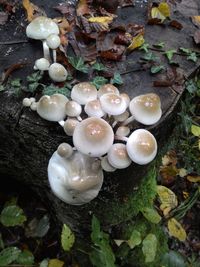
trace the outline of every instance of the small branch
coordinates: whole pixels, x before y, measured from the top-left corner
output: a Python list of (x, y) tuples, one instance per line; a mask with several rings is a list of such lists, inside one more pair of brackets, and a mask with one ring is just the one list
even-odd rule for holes
[(8, 45), (17, 44), (24, 43), (28, 43), (28, 40), (14, 40), (12, 41), (0, 42), (0, 45)]

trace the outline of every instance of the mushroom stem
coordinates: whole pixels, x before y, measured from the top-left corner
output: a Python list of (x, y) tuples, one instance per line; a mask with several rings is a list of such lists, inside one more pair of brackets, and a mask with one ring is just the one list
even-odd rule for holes
[(82, 120), (81, 116), (78, 116), (76, 117), (78, 121), (82, 121)]
[(122, 123), (121, 125), (125, 126), (129, 124), (131, 122), (135, 120), (134, 116), (133, 115), (131, 116)]
[(118, 121), (115, 120), (112, 124), (112, 128), (113, 128), (117, 125)]
[(65, 121), (63, 120), (57, 122), (59, 123), (62, 127), (64, 127)]
[(53, 49), (53, 62), (56, 63), (57, 57), (56, 49)]
[(44, 40), (42, 41), (43, 45), (43, 50), (44, 58), (48, 60), (50, 63), (51, 61), (49, 48), (46, 42), (46, 40)]
[(115, 134), (114, 139), (117, 140), (127, 142), (128, 141), (128, 137), (116, 135)]

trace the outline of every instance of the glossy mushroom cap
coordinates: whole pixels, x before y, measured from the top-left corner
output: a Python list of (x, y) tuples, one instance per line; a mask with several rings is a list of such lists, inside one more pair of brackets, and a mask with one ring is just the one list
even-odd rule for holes
[(66, 115), (65, 110), (65, 106), (68, 101), (67, 97), (61, 94), (55, 94), (50, 96), (46, 95), (42, 96), (39, 101), (37, 105), (37, 112), (42, 118), (47, 120), (50, 121), (60, 121), (64, 119)]
[(100, 101), (103, 111), (110, 115), (119, 115), (126, 111), (126, 104), (125, 100), (118, 95), (113, 93), (108, 93), (106, 94), (105, 94), (100, 97)]
[(52, 80), (56, 82), (62, 82), (66, 80), (68, 73), (66, 69), (65, 70), (64, 66), (58, 63), (54, 63), (50, 65), (49, 70), (49, 75)]
[(71, 157), (73, 153), (73, 149), (72, 146), (67, 143), (62, 143), (58, 146), (57, 151), (57, 152), (60, 157), (69, 158)]
[(48, 44), (49, 48), (54, 49), (58, 48), (60, 44), (61, 43), (60, 38), (59, 36), (55, 34), (52, 34), (48, 36), (46, 40), (47, 42), (47, 46)]
[(141, 95), (136, 97), (132, 99), (129, 105), (129, 109), (131, 113), (137, 121), (145, 125), (151, 125), (156, 123), (161, 117), (162, 113), (161, 108), (161, 104), (160, 99), (158, 95), (153, 93), (148, 93), (150, 94)]
[(49, 161), (48, 168), (48, 177), (51, 188), (55, 195), (63, 201), (69, 204), (74, 205), (81, 205), (87, 203), (93, 199), (97, 196), (101, 188), (103, 181), (103, 172), (100, 166), (100, 164), (96, 164), (96, 159), (87, 156), (77, 151), (76, 150), (70, 158), (61, 157), (56, 151), (52, 156)]
[(72, 88), (71, 95), (72, 100), (76, 101), (77, 102), (82, 105), (84, 105), (88, 102), (97, 99), (97, 90), (95, 86), (88, 82), (82, 82), (78, 84), (77, 84)]
[(152, 161), (155, 157), (157, 153), (157, 143), (155, 137), (148, 131), (144, 129), (138, 129), (133, 132), (129, 137), (126, 146), (127, 151), (130, 158), (136, 163), (142, 165), (146, 164)]
[(87, 102), (84, 108), (85, 113), (89, 116), (92, 117), (98, 117), (100, 118), (104, 116), (105, 114), (106, 113), (102, 110), (101, 105), (99, 99), (98, 99), (91, 101)]
[(35, 70), (39, 70), (44, 71), (49, 69), (50, 63), (46, 58), (39, 58), (41, 59), (37, 59), (35, 62), (34, 68)]
[(92, 157), (99, 157), (107, 153), (111, 146), (112, 146), (114, 139), (114, 134), (112, 129), (110, 125), (104, 120), (99, 118), (91, 117), (80, 122), (76, 127), (74, 131), (73, 138), (73, 142), (78, 151), (82, 152), (84, 154), (88, 155)]
[(99, 99), (102, 95), (109, 93), (113, 93), (119, 95), (119, 90), (112, 84), (106, 84), (102, 86), (101, 86), (98, 91), (98, 95)]
[(101, 166), (104, 171), (109, 172), (113, 172), (117, 169), (115, 168), (109, 163), (108, 158), (109, 157), (105, 156), (101, 159)]
[(30, 38), (39, 40), (43, 40), (47, 38), (49, 35), (54, 34), (58, 35), (59, 34), (59, 30), (58, 26), (52, 19), (42, 16), (38, 17), (37, 17), (31, 21), (31, 23), (27, 26), (26, 31), (26, 35)]
[(76, 117), (80, 115), (82, 111), (82, 108), (80, 104), (79, 104), (75, 101), (68, 101), (66, 104), (65, 109), (66, 107), (66, 115), (72, 117)]
[(65, 122), (64, 124), (64, 128), (63, 126), (65, 133), (69, 136), (73, 136), (73, 135), (75, 128), (79, 122), (77, 119), (72, 118), (68, 118)]
[(126, 168), (130, 165), (132, 161), (131, 160), (128, 155), (126, 148), (126, 145), (121, 143), (116, 143), (114, 144), (113, 144), (108, 152), (108, 160), (111, 165), (115, 168), (121, 169)]

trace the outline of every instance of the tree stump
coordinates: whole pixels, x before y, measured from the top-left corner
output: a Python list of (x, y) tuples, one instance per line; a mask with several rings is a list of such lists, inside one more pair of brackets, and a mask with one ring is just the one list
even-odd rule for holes
[[(118, 170), (113, 173), (106, 173), (103, 186), (98, 197), (89, 203), (81, 206), (71, 206), (64, 203), (54, 196), (50, 189), (47, 178), (47, 170), (48, 160), (61, 142), (72, 141), (65, 134), (58, 124), (49, 122), (42, 119), (34, 112), (22, 107), (22, 99), (27, 95), (16, 97), (11, 90), (0, 92), (0, 171), (1, 177), (11, 177), (26, 184), (36, 192), (47, 205), (53, 215), (59, 222), (66, 223), (71, 226), (73, 230), (79, 232), (90, 229), (91, 214), (95, 213), (104, 226), (116, 225), (126, 219), (126, 211), (119, 217), (117, 206), (123, 207), (126, 199), (134, 192), (134, 188), (139, 185), (140, 180), (146, 173), (149, 166), (137, 166), (133, 163), (128, 169)], [(114, 64), (117, 71), (122, 74), (124, 84), (119, 88), (121, 92), (127, 92), (131, 98), (137, 95), (150, 92), (155, 92), (160, 96), (162, 105), (163, 115), (159, 123), (149, 128), (158, 139), (160, 148), (169, 135), (173, 124), (172, 118), (175, 114), (175, 108), (184, 90), (184, 85), (177, 82), (179, 74), (175, 74), (173, 83), (166, 87), (153, 86), (155, 80), (160, 80), (157, 75), (152, 75), (149, 70), (141, 70), (138, 61), (143, 54), (141, 50), (136, 50), (127, 56), (126, 61), (121, 61)], [(173, 18), (179, 21), (183, 26), (182, 31), (169, 26), (155, 25), (147, 25), (147, 13), (148, 5), (142, 1), (138, 2), (133, 6), (119, 9), (117, 20), (121, 23), (128, 23), (132, 22), (145, 25), (145, 39), (153, 50), (153, 45), (161, 41), (165, 42), (165, 50), (178, 49), (180, 46), (200, 51), (194, 44), (191, 35), (195, 32), (195, 27), (191, 21), (190, 16), (197, 15), (200, 9), (200, 4), (198, 0), (186, 1), (173, 5)], [(20, 3), (15, 12), (5, 25), (0, 28), (0, 35), (4, 37), (0, 41), (0, 50), (1, 64), (0, 69), (2, 73), (12, 64), (25, 61), (29, 63), (21, 69), (14, 72), (11, 77), (18, 77), (24, 80), (27, 75), (32, 73), (33, 62), (42, 56), (42, 47), (39, 41), (28, 40), (25, 34), (25, 29), (27, 24), (25, 14)], [(188, 60), (182, 55), (176, 54), (174, 58), (184, 72), (186, 78), (197, 68), (198, 64)], [(33, 3), (41, 7), (41, 2), (48, 16), (53, 18), (61, 15), (53, 9), (60, 1), (47, 0), (41, 1), (37, 0)], [(163, 53), (155, 49), (154, 53), (158, 54), (164, 65), (171, 69)], [(145, 127), (135, 123), (132, 128)], [(188, 2), (187, 11), (185, 8)]]

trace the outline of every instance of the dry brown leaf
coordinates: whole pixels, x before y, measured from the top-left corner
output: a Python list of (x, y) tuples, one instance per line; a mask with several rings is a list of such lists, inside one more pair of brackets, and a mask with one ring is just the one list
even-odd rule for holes
[(28, 0), (23, 0), (23, 6), (26, 11), (27, 15), (27, 19), (30, 23), (35, 17), (42, 15), (46, 16), (45, 12), (39, 8), (39, 7), (32, 3)]
[(195, 176), (189, 175), (186, 177), (188, 181), (193, 182), (193, 183), (200, 182), (200, 176)]
[(79, 2), (76, 10), (77, 14), (77, 16), (81, 16), (82, 14), (82, 16), (86, 14), (89, 14), (89, 10), (90, 12), (87, 2), (87, 0), (79, 0)]
[(71, 31), (72, 29), (72, 28), (66, 18), (62, 17), (57, 17), (59, 18), (55, 18), (53, 19), (57, 24), (59, 28), (61, 35), (63, 35)]
[(169, 166), (162, 166), (160, 169), (160, 174), (162, 178), (162, 184), (168, 185), (174, 182), (176, 176), (178, 175), (179, 171), (176, 166), (172, 165), (167, 165)]

